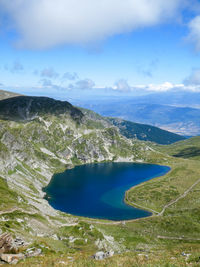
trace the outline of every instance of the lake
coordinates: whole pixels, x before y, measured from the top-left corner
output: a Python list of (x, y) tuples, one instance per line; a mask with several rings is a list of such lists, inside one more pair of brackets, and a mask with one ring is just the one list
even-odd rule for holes
[(75, 215), (93, 218), (113, 220), (127, 220), (150, 216), (150, 212), (127, 205), (124, 201), (125, 192), (132, 187), (150, 179), (166, 174), (170, 169), (170, 167), (150, 164), (128, 163), (112, 163), (102, 163), (82, 165), (53, 176), (48, 186), (43, 189), (47, 193), (45, 197), (53, 208), (68, 213)]

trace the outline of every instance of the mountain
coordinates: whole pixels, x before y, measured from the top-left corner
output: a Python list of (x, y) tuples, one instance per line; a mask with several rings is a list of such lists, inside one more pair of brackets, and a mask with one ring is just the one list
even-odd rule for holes
[(154, 142), (160, 144), (169, 144), (186, 139), (183, 136), (169, 132), (153, 126), (143, 124), (135, 123), (130, 121), (126, 121), (121, 119), (113, 118), (109, 118), (109, 121), (115, 126), (119, 128), (120, 133), (128, 138), (134, 138), (145, 141), (149, 141)]
[(181, 90), (171, 90), (173, 91), (159, 92), (153, 93), (135, 98), (136, 102), (139, 103), (147, 103), (156, 104), (167, 105), (171, 105), (179, 107), (190, 107), (194, 108), (195, 107), (199, 108), (200, 106), (200, 92), (191, 91)]
[[(141, 265), (158, 266), (169, 265), (180, 266), (186, 263), (186, 257), (184, 253), (188, 253), (192, 256), (187, 259), (187, 263), (198, 265), (199, 257), (199, 242), (198, 235), (200, 231), (199, 184), (200, 165), (198, 160), (193, 160), (169, 156), (168, 148), (175, 155), (174, 146), (191, 142), (189, 139), (168, 146), (132, 139), (132, 125), (125, 121), (119, 121), (112, 118), (105, 118), (89, 110), (79, 109), (64, 101), (59, 101), (47, 98), (17, 96), (9, 99), (0, 101), (0, 242), (0, 252), (7, 248), (7, 253), (22, 252), (11, 257), (19, 258), (18, 266), (66, 266), (108, 266), (112, 267), (123, 265), (128, 267)], [(55, 173), (62, 172), (77, 165), (105, 161), (149, 163), (171, 166), (171, 170), (167, 175), (153, 179), (133, 188), (126, 192), (125, 200), (128, 204), (151, 212), (153, 216), (132, 221), (115, 222), (74, 216), (55, 210), (44, 198), (45, 194), (42, 189), (49, 183)], [(100, 251), (109, 256), (115, 255), (99, 262), (90, 256)], [(138, 126), (142, 132), (147, 130), (149, 126)], [(9, 242), (14, 243), (15, 247), (9, 250), (8, 246)], [(133, 130), (140, 136), (140, 130)], [(13, 236), (14, 241), (9, 237), (8, 232)], [(6, 246), (2, 248), (5, 238)], [(150, 134), (147, 138), (154, 138)]]
[(137, 103), (138, 99), (120, 100), (116, 100), (109, 102), (95, 102), (95, 104), (83, 103), (80, 102), (80, 106), (87, 107), (104, 116), (115, 117), (134, 122), (138, 123), (142, 123), (152, 125), (174, 133), (186, 136), (194, 136), (200, 134), (200, 109), (188, 107), (180, 107), (168, 105), (154, 104), (150, 99), (145, 103)]
[(178, 158), (192, 159), (196, 160), (200, 160), (200, 136), (198, 136), (189, 139), (172, 144), (164, 148), (162, 147), (160, 147), (160, 151), (161, 151)]
[(0, 100), (6, 99), (12, 97), (19, 96), (20, 94), (15, 93), (3, 90), (0, 90)]
[(46, 97), (40, 97), (20, 96), (12, 97), (0, 101), (0, 118), (6, 120), (26, 121), (30, 121), (40, 116), (56, 115), (67, 114), (73, 119), (80, 122), (83, 116), (83, 115), (79, 109), (73, 107), (70, 103), (62, 101), (57, 101), (53, 99)]
[(100, 120), (105, 126), (108, 125), (117, 127), (120, 133), (121, 134), (127, 138), (132, 139), (138, 139), (138, 140), (154, 142), (160, 144), (169, 144), (186, 139), (183, 136), (176, 134), (160, 129), (160, 128), (148, 125), (136, 123), (117, 118), (103, 117), (96, 113), (90, 110), (79, 108), (82, 112), (91, 118), (96, 120)]
[[(128, 139), (119, 133), (119, 129), (97, 114), (87, 111), (83, 112), (67, 102), (59, 101), (47, 98), (35, 97), (18, 96), (0, 101), (0, 187), (4, 189), (0, 193), (0, 197), (5, 200), (0, 202), (0, 214), (8, 209), (15, 210), (19, 213), (23, 212), (33, 214), (38, 213), (40, 217), (35, 219), (43, 224), (46, 219), (53, 215), (59, 217), (60, 213), (51, 208), (46, 200), (43, 199), (44, 194), (42, 188), (48, 184), (53, 174), (78, 165), (88, 163), (110, 161), (122, 161), (149, 162), (153, 157), (157, 157), (157, 152), (153, 151), (148, 145), (136, 139)], [(24, 226), (30, 234), (39, 231), (37, 226), (36, 229), (24, 221)], [(0, 221), (0, 228), (7, 229), (4, 221)], [(57, 222), (51, 222), (55, 227), (63, 217), (63, 214)], [(20, 219), (21, 216), (16, 215), (15, 220)], [(68, 222), (76, 220), (74, 219), (67, 218)], [(23, 229), (19, 228), (19, 234), (23, 232)], [(9, 229), (16, 229), (14, 225)], [(40, 219), (41, 215), (44, 219)]]

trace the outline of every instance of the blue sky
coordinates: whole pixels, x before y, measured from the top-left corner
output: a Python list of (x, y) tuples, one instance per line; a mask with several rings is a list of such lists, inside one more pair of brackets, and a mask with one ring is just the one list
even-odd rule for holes
[(124, 0), (123, 4), (118, 0), (108, 0), (101, 6), (97, 0), (60, 0), (56, 1), (50, 0), (30, 0), (29, 6), (25, 0), (14, 0), (10, 1), (2, 0), (0, 6), (0, 79), (1, 88), (28, 94), (53, 96), (62, 98), (70, 94), (77, 97), (83, 94), (100, 94), (104, 95), (121, 94), (126, 95), (157, 91), (173, 90), (175, 88), (179, 90), (200, 90), (200, 10), (198, 1), (183, 1), (175, 0), (166, 2), (159, 0)]

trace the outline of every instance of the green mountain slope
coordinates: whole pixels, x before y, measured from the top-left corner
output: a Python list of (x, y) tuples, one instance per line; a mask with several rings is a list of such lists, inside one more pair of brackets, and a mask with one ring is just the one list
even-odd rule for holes
[[(180, 149), (192, 140), (187, 140), (168, 146), (161, 146), (135, 139), (127, 138), (120, 133), (120, 129), (113, 125), (110, 120), (87, 110), (79, 110), (68, 103), (45, 98), (22, 98), (14, 97), (8, 102), (3, 100), (1, 108), (0, 132), (0, 232), (10, 232), (13, 236), (22, 238), (29, 243), (22, 250), (23, 254), (29, 248), (40, 248), (44, 257), (25, 258), (17, 266), (83, 266), (108, 266), (112, 267), (121, 266), (183, 266), (187, 263), (194, 266), (198, 266), (199, 255), (200, 209), (199, 211), (200, 168), (199, 161), (172, 157), (168, 153), (175, 154), (174, 146), (180, 145)], [(81, 164), (105, 161), (122, 161), (156, 163), (170, 166), (172, 169), (167, 175), (151, 180), (129, 190), (126, 195), (126, 201), (131, 205), (144, 209), (152, 211), (153, 216), (134, 221), (120, 222), (116, 223), (76, 217), (54, 210), (44, 198), (42, 188), (48, 184), (54, 173), (63, 171), (76, 165)], [(107, 251), (114, 250), (115, 256), (101, 261), (95, 261), (91, 257), (96, 251)], [(187, 260), (183, 253), (192, 254)]]
[(200, 137), (198, 136), (189, 139), (172, 144), (164, 148), (163, 147), (159, 147), (160, 151), (164, 151), (166, 153), (175, 157), (180, 157), (180, 158), (200, 160)]
[[(108, 100), (104, 101), (98, 100), (91, 103), (79, 100), (79, 105), (87, 108), (88, 107), (103, 116), (116, 117), (126, 120), (134, 122), (152, 125), (172, 132), (186, 136), (194, 136), (200, 134), (200, 125), (199, 121), (200, 113), (200, 108), (185, 107), (181, 107), (181, 102), (178, 106), (170, 105), (170, 101), (166, 104), (160, 104), (158, 97), (156, 104), (152, 100), (151, 102), (150, 96), (146, 96), (145, 102), (140, 102), (140, 99), (122, 99)], [(186, 103), (187, 101), (187, 95), (186, 97)]]
[(0, 118), (6, 120), (26, 121), (30, 121), (39, 116), (58, 115), (62, 114), (66, 114), (70, 115), (73, 120), (81, 121), (83, 115), (79, 109), (73, 107), (70, 103), (62, 101), (57, 101), (53, 99), (46, 97), (39, 97), (19, 96), (6, 99), (0, 101)]
[(180, 135), (169, 132), (153, 126), (142, 124), (132, 122), (117, 118), (115, 118), (103, 117), (96, 113), (90, 110), (80, 108), (81, 111), (92, 119), (102, 123), (105, 126), (111, 125), (117, 127), (119, 130), (120, 134), (121, 134), (127, 138), (132, 139), (138, 139), (138, 140), (154, 142), (160, 144), (169, 144), (182, 140), (186, 139), (186, 138)]
[(136, 138), (140, 140), (149, 141), (154, 142), (160, 144), (170, 144), (185, 139), (184, 137), (164, 130), (158, 128), (153, 126), (142, 124), (134, 123), (129, 121), (121, 120), (122, 119), (109, 118), (109, 121), (111, 121), (113, 125), (117, 126), (119, 129), (121, 134), (127, 137), (128, 138)]
[(20, 96), (20, 94), (7, 91), (3, 90), (0, 90), (0, 100), (1, 100), (14, 97), (16, 96)]

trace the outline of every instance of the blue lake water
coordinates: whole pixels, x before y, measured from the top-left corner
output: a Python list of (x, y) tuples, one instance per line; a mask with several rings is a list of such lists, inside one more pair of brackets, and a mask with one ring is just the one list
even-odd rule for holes
[(152, 213), (127, 205), (124, 201), (125, 192), (132, 187), (150, 179), (166, 174), (170, 169), (170, 167), (150, 164), (122, 163), (99, 163), (97, 164), (89, 164), (76, 167), (59, 174), (54, 175), (48, 186), (43, 189), (46, 193), (46, 198), (52, 207), (58, 210), (75, 215), (94, 218), (114, 220), (127, 220), (149, 216)]

